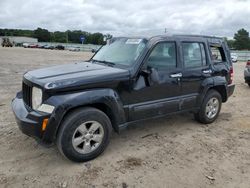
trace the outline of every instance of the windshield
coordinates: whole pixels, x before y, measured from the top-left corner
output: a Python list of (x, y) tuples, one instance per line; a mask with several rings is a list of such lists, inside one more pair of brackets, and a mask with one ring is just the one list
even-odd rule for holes
[(111, 43), (104, 46), (98, 51), (92, 59), (94, 61), (106, 63), (118, 64), (128, 66), (132, 65), (138, 58), (144, 49), (147, 41), (144, 39), (138, 39), (132, 38), (134, 39), (124, 38), (118, 38), (111, 42)]

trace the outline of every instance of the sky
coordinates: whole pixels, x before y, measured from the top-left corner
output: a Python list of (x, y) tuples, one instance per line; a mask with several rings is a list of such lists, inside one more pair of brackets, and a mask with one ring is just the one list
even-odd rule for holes
[(194, 0), (190, 1), (186, 0), (98, 0), (0, 0), (0, 28), (35, 29), (39, 27), (47, 29), (51, 31), (80, 30), (91, 32), (96, 32), (109, 33), (116, 36), (123, 35), (151, 35), (164, 34), (166, 27), (166, 32), (170, 34), (197, 34), (221, 36), (232, 37), (237, 30), (244, 28), (250, 31), (250, 0)]

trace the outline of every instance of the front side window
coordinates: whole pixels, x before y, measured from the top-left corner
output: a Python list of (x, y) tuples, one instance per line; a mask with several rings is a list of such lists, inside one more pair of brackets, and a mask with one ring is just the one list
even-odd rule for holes
[(161, 42), (156, 45), (149, 56), (147, 63), (148, 66), (153, 68), (162, 69), (171, 69), (176, 68), (176, 47), (175, 42)]
[(108, 62), (114, 64), (118, 64), (128, 66), (132, 65), (138, 58), (140, 56), (146, 45), (146, 39), (137, 39), (131, 38), (133, 39), (125, 38), (118, 38), (111, 42), (111, 43), (104, 46), (98, 51), (92, 59), (94, 61), (104, 62)]
[(183, 43), (182, 44), (183, 56), (184, 66), (187, 68), (192, 68), (199, 67), (207, 65), (206, 64), (205, 50), (204, 45), (203, 43), (191, 42), (185, 42)]

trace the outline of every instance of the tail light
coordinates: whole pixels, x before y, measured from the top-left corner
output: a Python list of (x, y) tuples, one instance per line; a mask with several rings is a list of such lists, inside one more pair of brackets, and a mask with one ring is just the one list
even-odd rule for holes
[(248, 60), (246, 64), (246, 66), (250, 66), (250, 60)]
[(234, 70), (233, 72), (233, 67), (231, 67), (229, 72), (230, 76), (229, 80), (229, 84), (232, 84), (233, 82), (233, 76)]

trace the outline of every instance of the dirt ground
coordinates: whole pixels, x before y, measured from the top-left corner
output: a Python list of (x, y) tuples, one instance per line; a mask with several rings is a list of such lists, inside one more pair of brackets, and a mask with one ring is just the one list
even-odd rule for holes
[(114, 133), (108, 148), (101, 156), (90, 162), (77, 164), (69, 161), (61, 156), (55, 146), (48, 148), (38, 145), (35, 140), (21, 133), (16, 124), (10, 106), (11, 100), (21, 88), (21, 82), (23, 73), (29, 70), (52, 65), (68, 63), (86, 59), (92, 55), (88, 53), (16, 48), (0, 48), (0, 187), (120, 187), (124, 188), (129, 187), (172, 187), (176, 188), (193, 187), (228, 187), (250, 187), (250, 88), (244, 83), (243, 74), (245, 63), (234, 63), (236, 91), (229, 101), (223, 105), (220, 116), (213, 124), (206, 126), (194, 121), (192, 114), (177, 115), (162, 119), (145, 122), (129, 128), (118, 135)]

